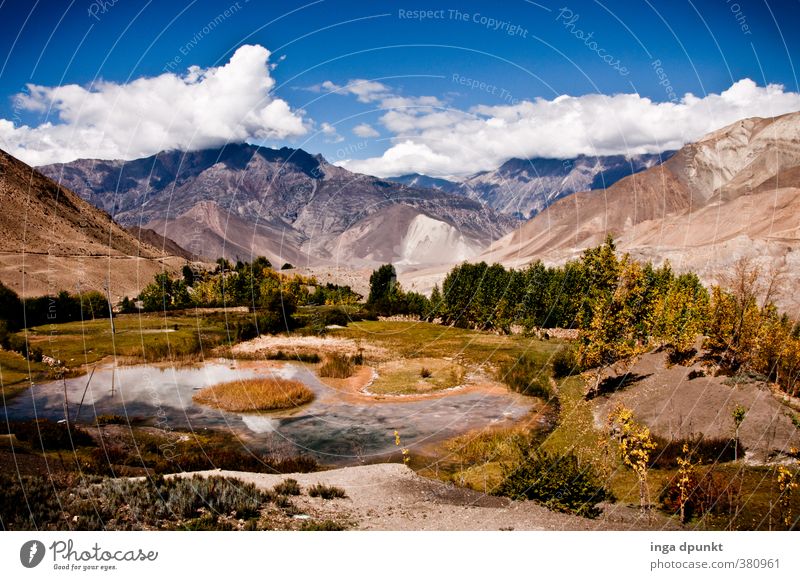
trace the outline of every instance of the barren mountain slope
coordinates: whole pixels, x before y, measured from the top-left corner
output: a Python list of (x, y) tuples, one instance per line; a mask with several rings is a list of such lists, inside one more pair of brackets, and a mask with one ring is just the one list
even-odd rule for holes
[(608, 234), (615, 235), (622, 250), (658, 261), (668, 258), (680, 268), (693, 269), (708, 279), (743, 255), (750, 255), (768, 264), (783, 267), (788, 274), (796, 275), (800, 267), (800, 112), (769, 119), (745, 119), (713, 133), (694, 144), (687, 145), (662, 165), (625, 178), (606, 190), (582, 192), (561, 200), (511, 234), (491, 246), (481, 258), (518, 266), (539, 258), (552, 263), (561, 262), (600, 242)]
[(67, 189), (58, 185), (32, 168), (0, 150), (0, 234), (0, 281), (26, 296), (53, 293), (63, 289), (75, 291), (78, 286), (83, 290), (100, 289), (110, 275), (112, 295), (135, 294), (141, 282), (148, 283), (154, 274), (164, 268), (173, 269), (184, 260), (169, 257), (159, 250), (139, 240), (115, 223), (107, 213), (94, 207)]

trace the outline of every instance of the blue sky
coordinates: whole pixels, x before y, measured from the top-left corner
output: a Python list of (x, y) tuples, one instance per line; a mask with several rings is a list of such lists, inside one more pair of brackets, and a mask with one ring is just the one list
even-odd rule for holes
[[(97, 121), (82, 118), (91, 107), (69, 101), (87, 96), (49, 90), (21, 102), (15, 95), (30, 96), (29, 84), (49, 88), (75, 84), (90, 92), (122, 91), (137, 81), (169, 73), (184, 78), (190, 65), (206, 69), (225, 66), (242, 45), (260, 46), (269, 51), (268, 88), (257, 101), (229, 102), (209, 88), (203, 110), (174, 121), (162, 112), (149, 127), (128, 130), (148, 132), (130, 151), (118, 142), (108, 148), (110, 156), (129, 156), (159, 145), (207, 146), (225, 138), (225, 130), (193, 138), (163, 135), (197, 123), (213, 124), (208, 110), (228, 111), (220, 123), (233, 123), (268, 103), (274, 107), (229, 134), (272, 146), (299, 146), (360, 170), (383, 174), (409, 170), (449, 176), (481, 170), (514, 154), (560, 156), (578, 153), (655, 150), (697, 138), (699, 132), (730, 122), (736, 115), (773, 114), (799, 108), (796, 95), (800, 90), (793, 58), (800, 57), (799, 1), (553, 1), (461, 2), (455, 3), (329, 0), (296, 2), (219, 1), (219, 2), (7, 1), (0, 3), (0, 94), (0, 146), (33, 162), (64, 159), (44, 150), (48, 142), (60, 143), (44, 123), (69, 126), (88, 146), (75, 145), (74, 154), (100, 156), (107, 142), (96, 134)], [(740, 85), (732, 96), (695, 106), (656, 109), (647, 102), (680, 105), (686, 92), (700, 99), (727, 91), (743, 79), (751, 79), (755, 86)], [(146, 115), (145, 105), (130, 104), (102, 117), (105, 133), (124, 133), (129, 125), (108, 117)], [(578, 96), (636, 94), (637, 98), (598, 103), (589, 100), (557, 101), (560, 95)], [(242, 90), (257, 95), (262, 80), (252, 68), (242, 72)], [(679, 133), (650, 132), (651, 125), (667, 123), (674, 114)], [(479, 133), (487, 144), (473, 144), (470, 152), (460, 151), (457, 144)], [(561, 134), (562, 142), (547, 141), (535, 128)], [(347, 88), (353, 79), (372, 90), (367, 94)], [(769, 85), (783, 85), (767, 95), (756, 90)], [(498, 136), (497, 125), (508, 127), (508, 140)], [(575, 112), (576, 120), (569, 126), (564, 119)], [(609, 118), (608, 124), (594, 125), (596, 118)], [(194, 92), (180, 103), (199, 100)]]

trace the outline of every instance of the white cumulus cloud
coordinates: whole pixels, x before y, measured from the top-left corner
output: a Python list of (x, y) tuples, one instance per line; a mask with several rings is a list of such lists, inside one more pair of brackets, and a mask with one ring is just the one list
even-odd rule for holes
[[(581, 154), (598, 155), (655, 153), (680, 147), (711, 132), (746, 117), (769, 117), (800, 110), (800, 94), (786, 91), (782, 85), (772, 84), (761, 87), (749, 79), (742, 79), (723, 92), (699, 97), (688, 93), (678, 102), (657, 102), (637, 94), (562, 96), (549, 100), (541, 98), (503, 106), (478, 106), (466, 111), (445, 108), (433, 103), (416, 100), (411, 107), (406, 103), (383, 114), (380, 122), (395, 135), (393, 145), (379, 157), (341, 161), (342, 165), (351, 170), (383, 177), (417, 172), (434, 176), (463, 176), (484, 170), (492, 170), (511, 158), (570, 158)], [(385, 89), (381, 101), (388, 105), (392, 98)]]
[(147, 156), (168, 149), (193, 150), (249, 140), (283, 139), (304, 134), (309, 130), (301, 113), (291, 109), (287, 102), (271, 95), (275, 84), (268, 65), (269, 51), (260, 45), (244, 45), (237, 49), (227, 64), (210, 68), (190, 67), (184, 75), (165, 73), (155, 77), (140, 78), (124, 84), (102, 81), (87, 87), (72, 84), (55, 87), (28, 85), (27, 92), (14, 96), (18, 110), (47, 114), (49, 120), (36, 126), (16, 126), (11, 121), (0, 119), (0, 145), (13, 155), (33, 165), (70, 161), (78, 158), (131, 159)]
[(367, 123), (362, 123), (355, 126), (352, 131), (356, 136), (364, 138), (372, 138), (377, 137), (381, 134)]

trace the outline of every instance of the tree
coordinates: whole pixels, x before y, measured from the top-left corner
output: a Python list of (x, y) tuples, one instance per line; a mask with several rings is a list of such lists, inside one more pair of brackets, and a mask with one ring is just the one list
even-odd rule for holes
[(643, 512), (649, 507), (650, 503), (649, 489), (647, 480), (650, 454), (656, 446), (652, 439), (648, 428), (635, 422), (633, 418), (633, 412), (622, 404), (618, 404), (608, 417), (607, 425), (611, 436), (618, 442), (621, 456), (624, 464), (630, 467), (636, 475), (639, 483), (640, 499), (640, 506)]
[(154, 281), (144, 288), (138, 297), (142, 301), (144, 310), (149, 311), (167, 310), (177, 308), (184, 308), (190, 306), (191, 299), (183, 279), (177, 279), (173, 280), (167, 273), (160, 273), (155, 275)]
[(188, 287), (193, 286), (194, 282), (194, 272), (189, 264), (185, 264), (182, 269), (182, 273), (184, 284)]
[(251, 268), (253, 272), (254, 276), (260, 276), (262, 271), (265, 269), (272, 269), (272, 264), (266, 257), (262, 256), (258, 256), (251, 264)]
[(662, 346), (668, 347), (672, 359), (677, 360), (685, 359), (692, 352), (698, 335), (702, 334), (707, 323), (709, 296), (696, 274), (684, 274), (669, 281), (666, 292), (659, 296), (655, 305), (655, 319), (652, 337)]
[(426, 320), (430, 323), (439, 316), (443, 300), (438, 284), (435, 284), (430, 296), (429, 301), (430, 308), (427, 315)]
[(764, 336), (765, 322), (776, 313), (773, 302), (780, 291), (781, 276), (774, 272), (764, 273), (752, 259), (743, 258), (736, 262), (729, 272), (720, 276), (720, 284), (712, 288), (707, 347), (718, 360), (720, 365), (730, 372), (736, 372), (749, 367), (758, 351), (758, 346)]
[(739, 433), (739, 429), (745, 418), (748, 409), (737, 403), (732, 412), (732, 418), (734, 422), (734, 447), (735, 461), (738, 461)]
[(290, 263), (286, 262), (281, 266), (281, 270), (295, 269), (294, 268), (294, 266)]
[(370, 277), (370, 290), (367, 301), (367, 306), (378, 314), (389, 315), (396, 313), (399, 309), (398, 307), (403, 295), (402, 289), (397, 279), (395, 268), (392, 264), (384, 264), (372, 273)]
[(17, 293), (0, 282), (0, 315), (7, 323), (8, 330), (13, 332), (20, 329), (24, 324), (24, 318), (23, 305)]
[(233, 269), (231, 264), (228, 260), (223, 257), (221, 257), (216, 260), (216, 273), (222, 273)]
[(589, 324), (581, 330), (577, 352), (578, 364), (585, 369), (596, 368), (594, 383), (591, 392), (596, 394), (606, 368), (622, 361), (627, 369), (643, 351), (648, 339), (649, 324), (643, 321), (647, 311), (642, 305), (644, 289), (642, 270), (640, 266), (626, 257), (623, 262), (616, 287), (612, 293), (599, 293), (591, 310), (591, 319)]
[(792, 497), (800, 485), (800, 473), (782, 465), (778, 467), (777, 480), (779, 493), (778, 502), (781, 514), (783, 524), (792, 529), (794, 522), (792, 516)]

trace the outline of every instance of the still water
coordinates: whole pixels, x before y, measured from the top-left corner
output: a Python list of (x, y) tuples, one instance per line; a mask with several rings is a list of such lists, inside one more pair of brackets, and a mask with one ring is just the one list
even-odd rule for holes
[[(511, 394), (489, 394), (472, 391), (423, 400), (401, 400), (360, 403), (325, 385), (305, 366), (288, 363), (278, 368), (222, 361), (195, 367), (166, 367), (143, 365), (124, 367), (98, 367), (87, 388), (88, 375), (66, 380), (70, 419), (92, 424), (96, 416), (106, 414), (122, 415), (161, 428), (173, 430), (223, 429), (234, 432), (253, 451), (281, 450), (313, 455), (324, 463), (344, 465), (356, 463), (395, 451), (394, 429), (400, 432), (404, 446), (412, 449), (487, 425), (513, 421), (524, 416), (531, 406), (521, 398)], [(201, 388), (221, 382), (268, 375), (300, 380), (315, 392), (316, 398), (312, 403), (290, 412), (249, 414), (233, 413), (198, 405), (191, 398)], [(62, 420), (65, 414), (63, 382), (39, 383), (8, 402), (4, 411), (9, 420), (40, 418)]]

